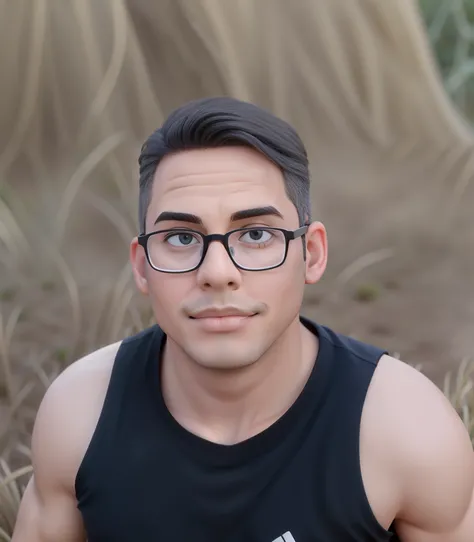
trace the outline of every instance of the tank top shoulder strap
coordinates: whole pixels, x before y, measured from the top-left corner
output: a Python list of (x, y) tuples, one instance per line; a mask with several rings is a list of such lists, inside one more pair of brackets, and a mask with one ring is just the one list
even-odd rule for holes
[(327, 493), (327, 500), (337, 519), (342, 524), (351, 521), (358, 532), (354, 539), (368, 539), (386, 540), (393, 532), (393, 526), (387, 531), (381, 526), (375, 517), (368, 501), (361, 470), (360, 459), (360, 432), (363, 410), (368, 390), (380, 359), (388, 351), (335, 332), (321, 325), (316, 325), (320, 340), (329, 342), (333, 353), (332, 358), (334, 365), (330, 385), (331, 391), (326, 414), (331, 420), (330, 429), (326, 435), (328, 452), (325, 463), (326, 476), (331, 479)]
[(102, 408), (96, 426), (77, 473), (75, 483), (76, 497), (80, 500), (86, 489), (87, 474), (96, 470), (103, 460), (108, 460), (102, 456), (104, 439), (110, 438), (117, 430), (123, 415), (123, 406), (126, 402), (126, 397), (132, 397), (135, 393), (141, 394), (143, 389), (143, 383), (147, 378), (149, 361), (153, 358), (153, 350), (159, 347), (163, 333), (159, 327), (155, 325), (126, 338), (121, 343), (116, 354)]

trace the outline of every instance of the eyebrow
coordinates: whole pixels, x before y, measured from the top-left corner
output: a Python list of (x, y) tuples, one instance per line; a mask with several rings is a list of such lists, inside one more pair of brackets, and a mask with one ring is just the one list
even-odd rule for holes
[(163, 211), (157, 218), (154, 223), (155, 225), (159, 222), (166, 221), (172, 221), (187, 222), (197, 224), (202, 224), (202, 219), (194, 214), (180, 212), (170, 211)]
[[(236, 212), (231, 215), (231, 221), (233, 222), (241, 220), (263, 216), (275, 216), (283, 219), (283, 215), (274, 206), (265, 206), (263, 207), (259, 207), (241, 210)], [(174, 221), (185, 222), (202, 225), (203, 221), (199, 216), (193, 214), (173, 211), (163, 211), (157, 218), (154, 224), (164, 221)]]

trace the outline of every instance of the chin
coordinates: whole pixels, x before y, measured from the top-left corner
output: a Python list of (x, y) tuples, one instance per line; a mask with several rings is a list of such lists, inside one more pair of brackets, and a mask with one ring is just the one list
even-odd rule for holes
[(250, 352), (239, 351), (238, 348), (233, 348), (229, 347), (224, 349), (217, 349), (207, 348), (197, 351), (194, 349), (188, 350), (188, 354), (193, 361), (200, 366), (207, 369), (222, 370), (236, 370), (248, 367), (256, 363), (261, 356), (254, 351)]

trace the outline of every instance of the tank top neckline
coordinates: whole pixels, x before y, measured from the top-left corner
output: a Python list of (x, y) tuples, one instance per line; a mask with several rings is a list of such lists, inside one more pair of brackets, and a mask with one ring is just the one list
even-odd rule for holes
[(324, 402), (324, 397), (328, 388), (327, 383), (329, 379), (332, 367), (333, 350), (331, 341), (323, 327), (300, 315), (300, 320), (304, 326), (317, 336), (319, 341), (317, 356), (311, 372), (301, 392), (293, 403), (278, 419), (265, 429), (255, 435), (237, 443), (229, 445), (216, 443), (189, 431), (178, 422), (173, 416), (166, 405), (162, 392), (160, 379), (162, 355), (166, 341), (166, 336), (157, 326), (153, 342), (149, 363), (152, 373), (150, 380), (152, 384), (160, 417), (167, 427), (170, 435), (181, 443), (180, 449), (192, 454), (193, 458), (214, 465), (229, 465), (245, 462), (277, 446), (291, 432), (292, 428), (314, 414)]

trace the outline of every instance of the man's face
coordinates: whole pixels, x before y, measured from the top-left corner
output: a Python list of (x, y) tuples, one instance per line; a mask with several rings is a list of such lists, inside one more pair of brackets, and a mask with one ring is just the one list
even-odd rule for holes
[[(136, 239), (132, 242), (131, 257), (136, 281), (140, 290), (150, 297), (156, 320), (171, 342), (195, 362), (205, 367), (217, 369), (233, 369), (253, 364), (283, 335), (285, 331), (299, 316), (305, 283), (316, 282), (323, 273), (326, 263), (326, 240), (324, 228), (320, 223), (312, 223), (306, 236), (307, 258), (303, 258), (303, 244), (300, 238), (290, 241), (286, 261), (278, 268), (262, 271), (242, 271), (235, 266), (221, 243), (212, 242), (200, 267), (196, 270), (181, 274), (169, 274), (156, 271), (146, 261), (143, 248), (137, 245)], [(287, 196), (281, 171), (261, 154), (251, 149), (236, 147), (184, 151), (165, 157), (156, 171), (151, 202), (147, 213), (146, 232), (176, 228), (193, 229), (205, 234), (224, 233), (237, 228), (250, 227), (277, 227), (295, 231), (299, 226), (297, 210)], [(270, 214), (237, 220), (232, 216), (240, 211), (273, 206), (281, 216)], [(199, 223), (176, 220), (155, 221), (163, 212), (192, 214), (199, 218)], [(238, 316), (220, 316), (228, 313), (238, 313)]]

